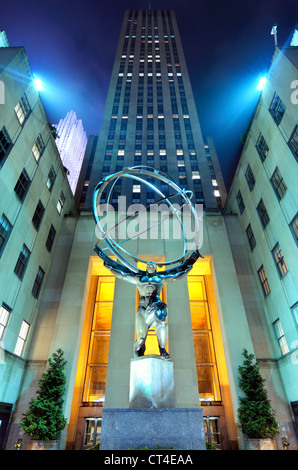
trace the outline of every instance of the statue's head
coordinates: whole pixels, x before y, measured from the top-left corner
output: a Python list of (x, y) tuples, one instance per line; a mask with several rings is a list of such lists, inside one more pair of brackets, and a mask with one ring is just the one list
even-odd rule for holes
[(156, 264), (154, 262), (150, 261), (148, 262), (147, 263), (146, 270), (148, 274), (152, 276), (153, 275), (155, 275), (156, 271)]

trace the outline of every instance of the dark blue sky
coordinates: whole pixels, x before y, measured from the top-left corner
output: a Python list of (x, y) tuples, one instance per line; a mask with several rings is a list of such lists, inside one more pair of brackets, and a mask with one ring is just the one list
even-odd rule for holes
[[(297, 23), (298, 13), (297, 0), (159, 0), (151, 0), (151, 8), (175, 10), (203, 133), (213, 136), (227, 186), (229, 186), (241, 147), (240, 140), (248, 125), (259, 96), (256, 87), (260, 76), (264, 75), (269, 67), (274, 48), (274, 40), (270, 33), (273, 24), (278, 23), (278, 45), (283, 46), (289, 39)], [(98, 134), (124, 12), (127, 9), (149, 8), (149, 1), (118, 0), (114, 1), (90, 0), (80, 1), (54, 0), (50, 2), (27, 0), (11, 0), (1, 4), (0, 19), (0, 28), (5, 30), (11, 46), (25, 46), (33, 72), (43, 80), (46, 90), (41, 94), (50, 122), (56, 123), (72, 108), (82, 120), (87, 134)]]

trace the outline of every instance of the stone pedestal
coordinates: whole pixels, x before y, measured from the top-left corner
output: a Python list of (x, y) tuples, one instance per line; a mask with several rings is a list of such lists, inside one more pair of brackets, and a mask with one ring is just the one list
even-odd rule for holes
[(203, 422), (203, 411), (201, 408), (187, 409), (177, 409), (173, 408), (169, 409), (162, 408), (158, 409), (154, 408), (140, 409), (104, 409), (102, 419), (102, 430), (100, 450), (118, 450), (141, 449), (147, 448), (152, 449), (159, 449), (200, 450), (205, 450), (205, 438)]
[(174, 387), (174, 380), (173, 361), (163, 359), (159, 356), (153, 355), (148, 355), (131, 360), (130, 377), (130, 384), (129, 407), (132, 408), (172, 408), (175, 406)]
[(169, 448), (182, 450), (186, 449), (205, 450), (205, 438), (203, 422), (203, 410), (199, 408), (175, 408), (173, 362), (154, 355), (131, 359), (129, 408), (104, 408), (102, 418), (101, 450), (116, 450)]

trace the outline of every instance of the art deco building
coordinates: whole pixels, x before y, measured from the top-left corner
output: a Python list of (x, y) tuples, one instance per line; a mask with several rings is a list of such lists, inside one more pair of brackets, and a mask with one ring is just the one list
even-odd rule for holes
[(50, 269), (58, 238), (65, 214), (76, 214), (76, 208), (66, 175), (51, 130), (47, 117), (38, 93), (34, 86), (34, 80), (24, 48), (18, 47), (1, 47), (0, 52), (0, 80), (4, 84), (5, 104), (0, 104), (0, 181), (1, 189), (0, 212), (0, 339), (1, 343), (0, 368), (0, 446), (4, 445), (4, 440), (11, 415), (18, 398), (26, 367), (28, 352), (39, 310), (40, 301)]
[(56, 144), (60, 154), (63, 163), (67, 171), (68, 178), (73, 194), (75, 194), (76, 188), (80, 173), (87, 143), (87, 138), (86, 133), (84, 130), (82, 120), (78, 119), (76, 114), (73, 110), (67, 113), (65, 118), (59, 121), (58, 125), (55, 126), (58, 136), (56, 139)]
[[(267, 367), (276, 368), (282, 380), (285, 406), (289, 408), (297, 430), (298, 418), (297, 368), (298, 346), (298, 281), (297, 258), (298, 234), (298, 190), (297, 186), (298, 170), (298, 111), (297, 88), (298, 44), (292, 41), (289, 46), (282, 49), (276, 48), (265, 87), (262, 93), (250, 127), (229, 195), (226, 207), (227, 212), (237, 213), (246, 242), (255, 275), (262, 300), (261, 304), (263, 310), (262, 321), (268, 325), (268, 342)], [(257, 356), (262, 359), (262, 354), (259, 350), (258, 337), (255, 333), (253, 340)]]
[[(90, 447), (99, 440), (103, 413), (108, 410), (122, 413), (129, 409), (130, 369), (136, 332), (135, 315), (138, 298), (136, 286), (114, 277), (93, 250), (98, 240), (92, 209), (92, 195), (97, 184), (105, 176), (131, 166), (149, 165), (169, 174), (180, 186), (194, 192), (194, 202), (203, 204), (202, 244), (200, 251), (204, 258), (200, 258), (187, 276), (163, 290), (162, 295), (168, 306), (168, 348), (174, 368), (174, 410), (203, 410), (206, 439), (221, 449), (244, 449), (245, 443), (237, 422), (237, 410), (239, 406), (238, 367), (242, 362), (242, 349), (246, 348), (260, 359), (269, 395), (279, 423), (287, 429), (287, 437), (292, 447), (296, 446), (292, 418), (280, 373), (272, 357), (272, 343), (268, 324), (264, 320), (264, 307), (239, 217), (222, 209), (226, 200), (226, 194), (212, 138), (203, 139), (174, 12), (170, 10), (129, 10), (125, 12), (99, 137), (89, 138), (76, 197), (81, 209), (80, 216), (67, 216), (64, 220), (35, 323), (34, 335), (26, 351), (27, 371), (16, 403), (15, 399), (6, 448), (12, 448), (20, 432), (18, 425), (31, 397), (35, 392), (39, 378), (51, 353), (62, 347), (68, 362), (65, 371), (67, 378), (64, 411), (68, 424), (60, 440), (60, 449), (82, 449)], [(182, 241), (171, 231), (167, 237), (137, 237), (126, 241), (126, 249), (143, 259), (162, 263), (177, 257)], [(109, 201), (116, 207), (120, 196), (126, 196), (127, 205), (139, 202), (145, 206), (156, 203), (155, 191), (141, 190), (135, 182), (123, 178), (114, 188)], [(149, 334), (146, 354), (159, 354), (154, 334)], [(177, 448), (179, 437), (178, 432), (169, 445)]]

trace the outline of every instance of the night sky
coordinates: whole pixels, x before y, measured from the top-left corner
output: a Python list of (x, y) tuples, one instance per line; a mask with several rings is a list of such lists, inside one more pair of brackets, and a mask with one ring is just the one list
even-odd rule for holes
[[(273, 23), (278, 24), (278, 46), (284, 46), (289, 40), (297, 23), (298, 15), (297, 0), (151, 0), (151, 9), (171, 9), (175, 10), (203, 134), (213, 136), (226, 183), (229, 187), (241, 147), (241, 137), (248, 125), (260, 94), (256, 89), (259, 79), (268, 70), (274, 49), (274, 39), (270, 34)], [(34, 74), (43, 80), (45, 88), (41, 95), (50, 123), (57, 123), (72, 108), (82, 120), (87, 134), (98, 134), (125, 9), (149, 9), (149, 1), (118, 0), (114, 1), (90, 0), (81, 1), (59, 0), (44, 1), (22, 0), (2, 1), (0, 13), (0, 28), (5, 30), (11, 46), (24, 46)]]

